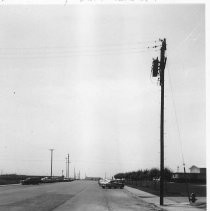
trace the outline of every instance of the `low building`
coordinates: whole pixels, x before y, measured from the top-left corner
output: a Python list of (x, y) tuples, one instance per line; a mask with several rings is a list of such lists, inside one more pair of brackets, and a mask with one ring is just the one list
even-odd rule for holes
[(193, 165), (193, 166), (188, 169), (190, 169), (190, 173), (200, 173), (200, 168), (196, 167), (198, 166)]
[(200, 183), (198, 182), (202, 183), (206, 183), (206, 168), (198, 168), (198, 167), (194, 165), (188, 169), (190, 169), (190, 172), (189, 173), (179, 172), (173, 173), (172, 179), (176, 182), (185, 182)]
[(190, 173), (197, 173), (202, 174), (206, 174), (206, 168), (200, 168), (194, 165), (193, 166), (188, 169), (190, 169)]
[(86, 175), (85, 180), (88, 180), (97, 181), (101, 179), (100, 177), (87, 177)]

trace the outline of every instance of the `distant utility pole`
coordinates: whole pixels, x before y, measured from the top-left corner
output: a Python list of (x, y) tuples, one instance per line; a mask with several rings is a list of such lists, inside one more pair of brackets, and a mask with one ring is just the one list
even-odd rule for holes
[(76, 179), (76, 175), (75, 168), (74, 166), (74, 179)]
[(69, 177), (69, 153), (68, 155), (68, 179)]
[(51, 152), (51, 172), (50, 176), (51, 174), (51, 180), (52, 178), (52, 172), (53, 158), (53, 153), (54, 149), (49, 149)]
[(67, 172), (68, 166), (67, 157), (65, 158), (66, 162), (66, 179), (68, 176), (68, 170)]
[(161, 89), (161, 112), (160, 119), (161, 117), (160, 124), (161, 124), (160, 129), (160, 205), (163, 205), (164, 191), (164, 72), (167, 58), (165, 57), (166, 45), (166, 39), (164, 38), (163, 40), (159, 40), (163, 43), (162, 44), (160, 51), (160, 62), (157, 58), (153, 60), (152, 72), (152, 76), (155, 77), (159, 76), (160, 83)]

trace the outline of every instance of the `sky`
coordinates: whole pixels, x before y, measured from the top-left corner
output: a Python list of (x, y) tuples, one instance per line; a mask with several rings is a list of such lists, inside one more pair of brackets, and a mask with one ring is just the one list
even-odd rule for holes
[(62, 170), (66, 170), (65, 160), (69, 152), (70, 158), (70, 176), (73, 176), (74, 169), (84, 175), (91, 176), (110, 177), (117, 173), (159, 167), (160, 159), (160, 90), (157, 79), (151, 77), (152, 58), (160, 57), (160, 39), (166, 38), (167, 46), (166, 54), (167, 58), (165, 73), (165, 166), (175, 171), (183, 171), (183, 161), (188, 171), (190, 166), (206, 167), (206, 140), (205, 121), (206, 117), (205, 54), (205, 4), (140, 4), (120, 5), (116, 4), (104, 5), (64, 5), (4, 5), (0, 7), (0, 169), (1, 173), (33, 174), (38, 175), (50, 175), (50, 149), (54, 149), (53, 156), (53, 175), (61, 175)]

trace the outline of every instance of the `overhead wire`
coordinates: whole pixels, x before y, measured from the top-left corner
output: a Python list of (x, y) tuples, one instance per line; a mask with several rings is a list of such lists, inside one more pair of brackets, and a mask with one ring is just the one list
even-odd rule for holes
[(154, 52), (154, 49), (138, 48), (129, 48), (127, 49), (123, 48), (121, 49), (114, 49), (102, 50), (88, 51), (81, 50), (77, 51), (60, 51), (46, 52), (48, 51), (42, 52), (34, 52), (28, 53), (30, 52), (16, 53), (12, 53), (10, 52), (9, 54), (5, 53), (2, 56), (0, 53), (0, 58), (6, 59), (9, 58), (51, 58), (51, 57), (58, 58), (64, 57), (81, 56), (93, 56), (104, 55), (123, 54), (135, 54), (147, 52), (153, 50)]
[[(46, 46), (30, 47), (14, 47), (0, 48), (1, 49), (65, 49), (70, 48), (68, 49), (77, 48), (99, 48), (116, 47), (131, 46), (135, 46), (139, 45), (138, 46), (143, 44), (145, 45), (149, 45), (150, 42), (136, 41), (138, 42), (126, 43), (111, 44), (99, 45), (87, 45), (71, 46)], [(157, 41), (152, 41), (151, 40), (152, 44), (155, 42)]]
[(146, 48), (148, 47), (148, 42), (146, 46), (141, 46), (139, 41), (138, 43), (122, 44), (113, 44), (97, 46), (70, 46), (66, 47), (62, 46), (51, 46), (29, 47), (24, 47), (18, 48), (20, 47), (8, 48), (0, 48), (0, 56), (1, 58), (14, 57), (49, 57), (54, 56), (59, 57), (59, 56), (63, 57), (68, 56), (83, 56), (96, 55), (114, 53), (137, 53), (134, 51), (141, 52), (146, 52)]
[[(94, 160), (84, 160), (76, 159), (74, 160), (75, 159), (71, 160), (71, 163), (97, 163), (102, 164), (100, 163), (107, 164), (117, 164), (120, 162), (118, 161), (112, 161), (98, 160), (100, 159)], [(49, 159), (22, 159), (18, 160), (16, 159), (15, 161), (16, 163), (21, 162), (48, 162), (51, 160)], [(53, 162), (65, 162), (65, 159), (53, 159)], [(125, 163), (138, 163), (138, 161), (125, 161)], [(14, 160), (12, 159), (3, 159), (5, 158), (2, 159), (0, 160), (4, 160), (14, 162)]]
[(176, 125), (178, 133), (178, 138), (180, 146), (181, 152), (181, 156), (183, 164), (184, 167), (185, 165), (185, 161), (183, 152), (182, 141), (181, 134), (180, 130), (179, 123), (177, 115), (177, 111), (175, 102), (174, 98), (174, 94), (172, 93), (174, 93), (173, 88), (171, 77), (168, 65), (167, 63), (167, 67), (166, 69), (168, 73), (169, 82), (170, 92), (171, 90), (170, 94), (171, 92), (172, 104), (173, 104), (175, 117)]
[[(2, 59), (1, 55), (3, 51), (5, 51), (10, 51), (7, 53), (11, 53), (8, 56), (10, 59), (12, 54), (11, 50), (16, 51), (23, 51), (23, 55), (15, 55), (13, 58), (16, 56), (32, 58), (32, 55), (28, 55), (28, 54), (31, 50), (32, 52), (37, 50), (40, 51), (45, 54), (47, 53), (42, 50), (50, 50), (55, 49), (66, 50), (66, 52), (64, 51), (60, 51), (47, 52), (49, 54), (55, 54), (59, 52), (61, 57), (65, 56), (69, 57), (70, 56), (75, 56), (80, 55), (84, 56), (85, 55), (83, 51), (82, 52), (84, 54), (81, 54), (81, 49), (79, 51), (78, 48), (75, 52), (75, 48), (73, 51), (70, 47), (61, 47), (57, 46), (51, 47), (47, 46), (47, 47), (42, 46), (44, 47), (30, 48), (0, 48), (0, 56)], [(121, 48), (116, 48), (117, 44), (112, 46), (108, 46), (110, 47), (108, 49), (107, 46), (103, 46), (105, 47), (105, 50), (102, 46), (101, 50), (100, 47), (95, 49), (96, 56), (97, 55), (104, 54), (104, 53), (108, 54), (119, 53), (138, 53), (143, 52), (154, 51), (154, 48), (148, 48), (148, 44), (144, 47), (139, 47), (127, 46), (127, 48), (120, 46)], [(44, 160), (38, 159), (24, 160), (23, 158), (22, 162), (37, 162), (46, 161)], [(114, 164), (116, 162), (102, 161), (98, 160), (98, 163), (112, 163)], [(90, 162), (88, 161), (82, 161), (76, 160), (73, 162)], [(50, 57), (54, 56), (58, 59), (59, 55), (50, 55)], [(56, 162), (65, 162), (62, 160), (53, 160)], [(38, 57), (43, 56), (41, 55), (40, 56), (40, 52), (34, 52), (35, 53), (39, 53)], [(5, 52), (4, 53), (4, 59), (6, 55)], [(94, 54), (94, 51), (89, 51)], [(90, 53), (86, 51), (85, 53)], [(64, 53), (64, 55), (63, 55), (60, 53)], [(15, 53), (19, 53), (17, 52), (12, 52)], [(88, 55), (92, 55), (90, 54), (85, 54)]]
[[(175, 119), (177, 127), (178, 134), (179, 138), (179, 142), (181, 150), (181, 155), (184, 168), (185, 166), (185, 161), (183, 152), (182, 141), (180, 129), (177, 114), (175, 100), (174, 101), (173, 87), (172, 85), (170, 73), (168, 65), (166, 69), (168, 73), (169, 81), (169, 88), (170, 86), (172, 100), (175, 114)], [(185, 37), (181, 42), (179, 42), (175, 49), (172, 49), (172, 54), (176, 52), (179, 48), (180, 51), (183, 51), (183, 46), (188, 42), (190, 38), (196, 31), (201, 25), (201, 21), (192, 28), (192, 29)], [(196, 38), (198, 38), (200, 36), (201, 32), (200, 31)], [(180, 59), (181, 63), (183, 63), (182, 56)]]
[[(180, 129), (177, 114), (175, 100), (174, 101), (173, 87), (169, 68), (167, 63), (167, 67), (166, 69), (168, 73), (169, 81), (169, 85), (171, 92), (172, 101), (174, 109), (175, 115), (175, 119), (177, 127), (178, 134), (179, 138), (179, 142), (181, 150), (181, 155), (184, 168), (185, 166), (185, 161), (183, 152), (182, 141)], [(190, 38), (196, 31), (201, 25), (202, 24), (201, 21), (197, 23), (185, 37), (185, 38), (176, 45), (176, 48), (172, 49), (172, 54), (176, 52), (179, 48), (180, 51), (183, 51), (183, 46), (188, 42)], [(199, 32), (199, 33), (196, 38), (196, 39), (200, 36), (201, 32)], [(183, 64), (182, 58), (181, 56), (181, 61)]]
[[(176, 48), (172, 49), (172, 54), (175, 53), (179, 48), (179, 50), (183, 50), (183, 45), (186, 44), (195, 31), (200, 27), (201, 23), (200, 21), (199, 23), (195, 25), (191, 31), (185, 36), (185, 38), (176, 45)], [(202, 32), (199, 32), (199, 36), (200, 34)], [(198, 38), (198, 35), (197, 36)]]

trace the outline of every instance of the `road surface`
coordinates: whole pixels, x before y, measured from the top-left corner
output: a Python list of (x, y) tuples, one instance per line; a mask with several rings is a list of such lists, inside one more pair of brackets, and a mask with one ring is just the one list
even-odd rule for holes
[(127, 191), (123, 189), (103, 189), (99, 186), (97, 182), (91, 181), (74, 181), (72, 182), (66, 182), (49, 184), (33, 185), (16, 185), (0, 186), (0, 211), (68, 211), (134, 211), (143, 211), (160, 210), (147, 204), (140, 199), (132, 195)]

